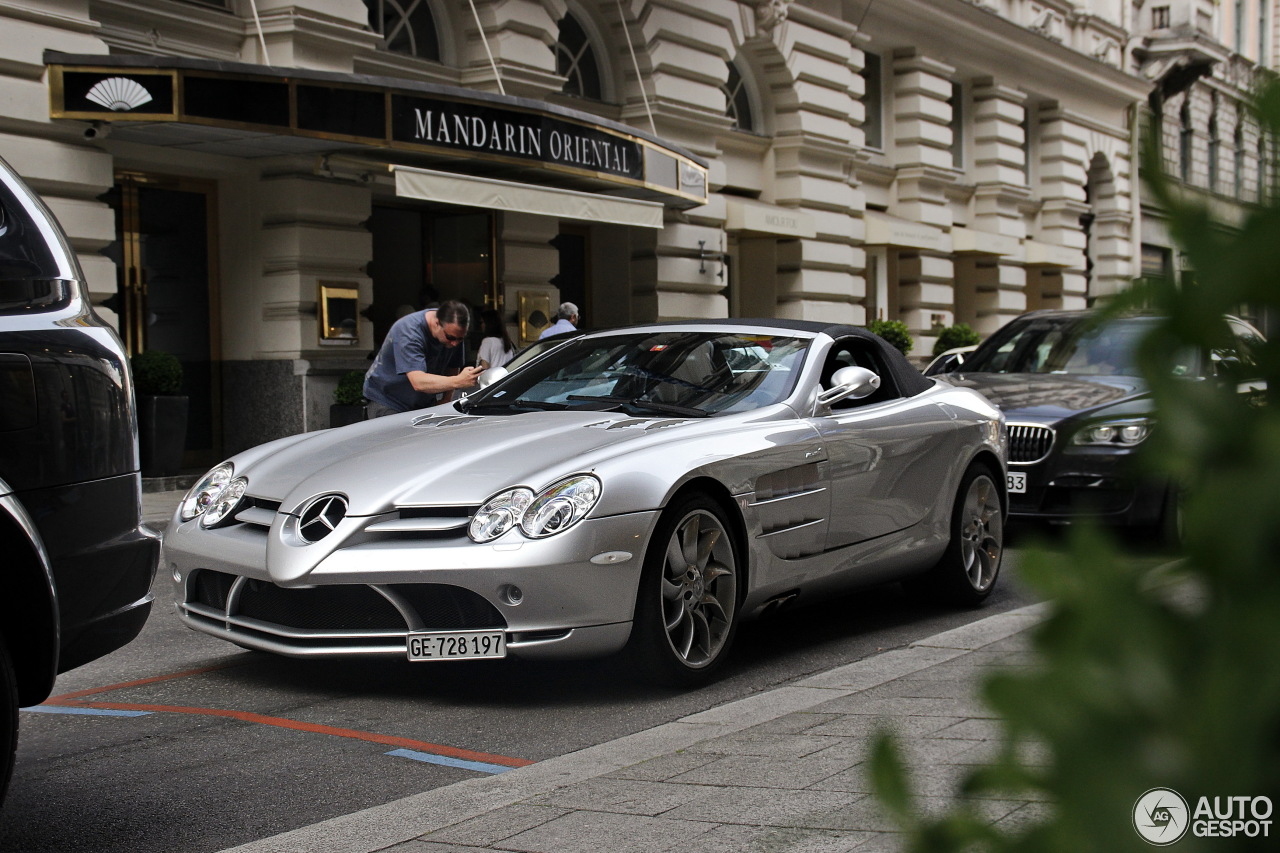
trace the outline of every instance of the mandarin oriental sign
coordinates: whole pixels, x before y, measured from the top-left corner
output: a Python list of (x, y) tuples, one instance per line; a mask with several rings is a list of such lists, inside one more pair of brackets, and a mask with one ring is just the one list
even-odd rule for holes
[(420, 154), (424, 165), (447, 168), (449, 158), (502, 163), (517, 180), (563, 187), (568, 179), (577, 187), (684, 209), (707, 202), (707, 165), (694, 155), (629, 126), (543, 102), (393, 78), (297, 69), (274, 69), (265, 66), (174, 57), (73, 55), (45, 52), (49, 69), (51, 118), (112, 123), (118, 140), (246, 157), (350, 151), (354, 145)]
[(400, 95), (392, 95), (392, 136), (396, 141), (430, 145), (583, 169), (638, 180), (643, 179), (643, 149), (635, 140), (594, 127), (567, 122), (545, 114), (518, 112), (473, 102), (458, 102)]

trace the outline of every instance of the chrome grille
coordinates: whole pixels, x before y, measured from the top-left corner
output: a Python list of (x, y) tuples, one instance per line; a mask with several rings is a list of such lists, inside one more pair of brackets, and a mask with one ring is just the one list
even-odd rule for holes
[(1051, 451), (1054, 440), (1054, 432), (1051, 428), (1034, 424), (1008, 424), (1009, 446), (1009, 464), (1031, 464), (1043, 460)]

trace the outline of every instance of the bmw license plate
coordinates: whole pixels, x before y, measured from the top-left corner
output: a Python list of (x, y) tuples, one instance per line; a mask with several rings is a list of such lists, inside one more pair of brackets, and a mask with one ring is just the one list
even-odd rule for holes
[(457, 660), (495, 658), (506, 658), (505, 633), (501, 631), (472, 631), (467, 632), (433, 633), (410, 633), (407, 638), (407, 655), (409, 661)]
[(1027, 474), (1024, 472), (1007, 472), (1007, 491), (1011, 494), (1022, 494), (1026, 493), (1027, 487)]

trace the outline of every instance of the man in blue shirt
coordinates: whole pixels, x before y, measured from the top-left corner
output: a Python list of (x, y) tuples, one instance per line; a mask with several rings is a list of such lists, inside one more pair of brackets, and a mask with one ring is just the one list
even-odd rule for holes
[(470, 321), (470, 312), (466, 305), (451, 299), (434, 309), (409, 314), (394, 323), (365, 377), (363, 395), (369, 400), (368, 413), (370, 418), (419, 409), (449, 401), (454, 391), (472, 387), (481, 371), (474, 367), (465, 367), (465, 340)]

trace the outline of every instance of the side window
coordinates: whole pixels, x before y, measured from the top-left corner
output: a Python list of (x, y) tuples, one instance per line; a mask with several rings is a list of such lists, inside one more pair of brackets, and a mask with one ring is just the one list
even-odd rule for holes
[(1257, 331), (1241, 323), (1229, 322), (1235, 341), (1235, 357), (1239, 360), (1241, 379), (1255, 379), (1260, 377), (1260, 369), (1258, 363), (1258, 355), (1265, 342)]
[(39, 225), (34, 218), (39, 208), (34, 201), (24, 202), (12, 185), (0, 179), (0, 315), (52, 310), (62, 307), (70, 297), (68, 286), (57, 279), (59, 275), (58, 265)]

